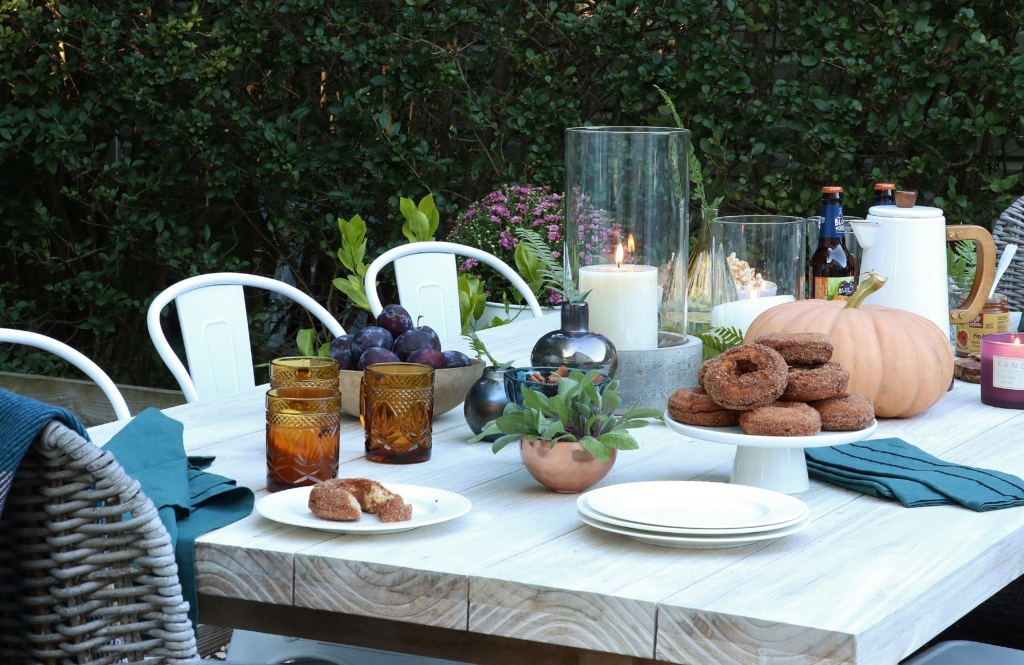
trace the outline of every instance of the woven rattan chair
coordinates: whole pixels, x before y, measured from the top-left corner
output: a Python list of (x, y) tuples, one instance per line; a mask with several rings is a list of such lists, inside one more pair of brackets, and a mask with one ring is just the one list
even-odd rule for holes
[(1001, 255), (1007, 244), (1014, 244), (1021, 248), (1014, 257), (1009, 267), (1000, 282), (998, 289), (1000, 293), (1004, 293), (1008, 295), (1010, 310), (1015, 311), (1024, 311), (1024, 196), (1013, 203), (1002, 213), (993, 226), (992, 234), (996, 245), (998, 254)]
[(0, 662), (5, 664), (94, 665), (143, 661), (153, 665), (198, 663), (195, 638), (182, 596), (171, 541), (151, 500), (142, 493), (138, 482), (128, 477), (112, 455), (90, 443), (59, 422), (50, 422), (27, 452), (17, 472), (0, 521)]

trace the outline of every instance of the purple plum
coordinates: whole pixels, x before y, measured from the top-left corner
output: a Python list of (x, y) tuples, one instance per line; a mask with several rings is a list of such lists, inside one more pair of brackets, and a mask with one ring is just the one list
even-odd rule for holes
[(332, 351), (330, 356), (337, 360), (339, 370), (355, 370), (357, 365), (356, 360), (353, 356), (351, 350), (347, 349), (344, 349), (336, 352)]
[(434, 331), (426, 326), (418, 328), (414, 328), (402, 334), (395, 342), (391, 350), (404, 361), (415, 351), (424, 348), (431, 348), (440, 351), (441, 347), (438, 337)]
[(336, 338), (331, 343), (329, 349), (329, 356), (337, 360), (340, 370), (354, 370), (356, 365), (356, 360), (351, 354), (350, 347), (353, 335), (347, 334)]
[(378, 347), (371, 347), (361, 355), (357, 364), (357, 370), (363, 370), (368, 365), (380, 363), (399, 362), (399, 358), (389, 350)]
[(451, 368), (468, 367), (470, 364), (470, 359), (464, 354), (458, 351), (444, 351), (442, 354), (446, 361), (446, 368)]
[(386, 305), (376, 319), (376, 325), (388, 330), (396, 340), (400, 335), (414, 327), (412, 319), (407, 310), (400, 305), (393, 305)]
[(431, 347), (424, 347), (415, 351), (408, 356), (406, 362), (415, 363), (431, 366), (435, 369), (443, 369), (447, 368), (445, 356), (438, 350)]
[(354, 357), (361, 358), (362, 354), (371, 348), (381, 348), (387, 350), (392, 350), (393, 338), (390, 332), (386, 329), (375, 326), (368, 326), (357, 333), (356, 333), (351, 342), (350, 349)]

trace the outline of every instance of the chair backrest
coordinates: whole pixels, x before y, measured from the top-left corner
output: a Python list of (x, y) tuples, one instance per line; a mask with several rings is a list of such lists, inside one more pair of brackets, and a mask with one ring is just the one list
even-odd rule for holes
[[(262, 288), (280, 294), (299, 303), (318, 319), (335, 336), (344, 335), (344, 329), (328, 311), (307, 294), (281, 281), (265, 277), (236, 273), (214, 273), (185, 279), (161, 292), (153, 301), (148, 312), (147, 320), (150, 336), (159, 354), (179, 383), (188, 402), (236, 392), (255, 386), (247, 317), (242, 286)], [(189, 367), (188, 371), (168, 343), (161, 327), (161, 312), (173, 299), (176, 303)]]
[(95, 446), (61, 423), (52, 420), (29, 449), (16, 473), (0, 522), (0, 662), (117, 662), (125, 658), (135, 662), (151, 656), (154, 664), (199, 664), (195, 638), (180, 589), (172, 543), (151, 500), (140, 490), (139, 483), (126, 475), (112, 454)]
[(540, 305), (525, 280), (507, 264), (491, 254), (469, 246), (453, 243), (429, 241), (405, 244), (392, 248), (373, 261), (367, 269), (364, 281), (368, 302), (374, 317), (383, 309), (375, 286), (378, 272), (389, 263), (394, 262), (400, 302), (416, 322), (422, 316), (421, 324), (431, 326), (443, 340), (461, 334), (461, 324), (455, 255), (473, 258), (492, 267), (511, 282), (523, 296), (535, 318), (543, 315)]
[(45, 350), (66, 360), (82, 371), (99, 386), (110, 402), (117, 420), (127, 420), (131, 418), (129, 409), (122, 395), (110, 377), (97, 365), (91, 360), (75, 349), (55, 339), (36, 333), (4, 328), (0, 328), (0, 342), (21, 344)]
[[(1001, 256), (1007, 244), (1014, 244), (1024, 249), (1024, 196), (1009, 205), (992, 226), (992, 234), (998, 252)], [(1003, 276), (999, 285), (999, 292), (1007, 294), (1011, 311), (1021, 311), (1024, 307), (1024, 251), (1018, 251), (1012, 260), (1009, 268)]]

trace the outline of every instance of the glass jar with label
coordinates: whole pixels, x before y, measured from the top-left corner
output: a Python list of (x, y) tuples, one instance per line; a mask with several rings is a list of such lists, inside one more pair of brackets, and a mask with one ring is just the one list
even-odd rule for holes
[(980, 341), (983, 336), (995, 333), (1009, 332), (1009, 325), (1010, 311), (1008, 307), (1008, 295), (997, 293), (987, 300), (984, 307), (975, 319), (968, 323), (956, 324), (955, 349), (956, 355), (960, 357), (966, 357), (980, 352)]

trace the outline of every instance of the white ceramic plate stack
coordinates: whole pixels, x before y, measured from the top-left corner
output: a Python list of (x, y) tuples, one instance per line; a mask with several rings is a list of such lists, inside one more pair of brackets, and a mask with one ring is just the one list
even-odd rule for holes
[(706, 549), (736, 547), (779, 538), (802, 531), (811, 523), (808, 506), (795, 497), (765, 489), (742, 485), (694, 481), (650, 481), (609, 486), (582, 494), (577, 501), (578, 514), (581, 520), (594, 528), (627, 536), (642, 542), (668, 547)]

